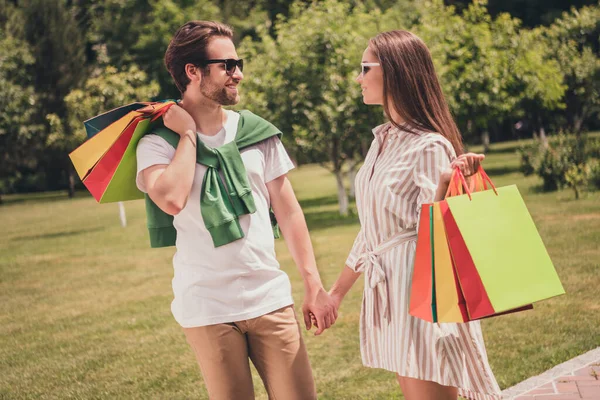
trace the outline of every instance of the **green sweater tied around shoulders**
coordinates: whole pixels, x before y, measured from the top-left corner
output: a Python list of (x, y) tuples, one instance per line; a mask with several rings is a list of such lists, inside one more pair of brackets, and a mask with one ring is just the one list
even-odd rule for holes
[[(215, 248), (245, 237), (239, 222), (239, 217), (257, 211), (240, 150), (275, 136), (281, 137), (281, 132), (272, 124), (249, 111), (244, 110), (239, 112), (240, 116), (235, 140), (216, 148), (207, 147), (198, 139), (196, 162), (208, 167), (202, 183), (200, 198), (200, 208), (204, 223), (212, 238)], [(173, 217), (160, 209), (146, 193), (145, 197), (147, 218), (151, 248), (174, 246), (176, 242), (176, 230), (173, 225)], [(159, 135), (176, 149), (181, 136), (161, 124), (148, 133)], [(271, 220), (275, 237), (279, 238), (279, 230), (274, 216), (271, 210)]]

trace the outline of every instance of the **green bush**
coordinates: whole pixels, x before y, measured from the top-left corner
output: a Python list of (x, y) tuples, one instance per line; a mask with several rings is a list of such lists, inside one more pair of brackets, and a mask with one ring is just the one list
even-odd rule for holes
[(600, 189), (600, 138), (589, 139), (584, 136), (579, 137), (574, 135), (560, 134), (550, 140), (547, 147), (537, 144), (522, 147), (517, 150), (520, 155), (520, 170), (527, 176), (534, 173), (543, 179), (543, 190), (550, 191), (571, 187), (574, 191), (577, 199), (581, 191), (589, 185)]
[(585, 152), (588, 159), (593, 159), (600, 160), (600, 137), (597, 137), (593, 139), (588, 139), (587, 144), (586, 142)]
[(535, 173), (536, 167), (535, 169), (535, 164), (537, 153), (537, 146), (529, 145), (531, 146), (522, 146), (516, 150), (520, 157), (520, 170), (525, 176), (529, 176)]
[(589, 183), (594, 189), (600, 189), (600, 157), (598, 158), (592, 158), (588, 164), (589, 168), (589, 173), (588, 177)]
[(537, 175), (541, 177), (543, 181), (543, 187), (545, 191), (553, 191), (562, 188), (565, 183), (565, 175), (569, 165), (565, 163), (561, 153), (551, 148), (542, 151), (539, 160), (536, 170)]
[(588, 182), (589, 170), (590, 170), (589, 165), (585, 164), (572, 164), (567, 170), (564, 177), (566, 185), (574, 190), (576, 200), (579, 199), (581, 190), (584, 189)]

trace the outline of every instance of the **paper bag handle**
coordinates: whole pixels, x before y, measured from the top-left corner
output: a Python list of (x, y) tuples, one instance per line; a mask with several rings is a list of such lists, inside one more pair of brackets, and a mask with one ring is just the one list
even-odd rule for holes
[[(464, 176), (459, 168), (455, 168), (452, 175), (451, 182), (448, 189), (447, 194), (449, 194), (454, 180), (454, 187), (457, 192), (459, 191), (458, 187), (461, 185), (460, 189), (464, 189), (465, 193), (468, 195), (470, 200), (472, 200), (471, 192)], [(485, 189), (487, 190), (486, 182), (489, 183), (495, 194), (498, 195), (498, 193), (495, 186), (481, 165), (480, 165), (476, 173), (481, 176)]]

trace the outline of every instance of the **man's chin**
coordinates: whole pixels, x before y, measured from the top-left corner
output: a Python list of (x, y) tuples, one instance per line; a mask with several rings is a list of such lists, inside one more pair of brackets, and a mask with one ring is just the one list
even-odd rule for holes
[(236, 96), (229, 97), (228, 96), (222, 104), (222, 105), (226, 106), (230, 106), (238, 104), (240, 100), (240, 95), (238, 94), (234, 95)]

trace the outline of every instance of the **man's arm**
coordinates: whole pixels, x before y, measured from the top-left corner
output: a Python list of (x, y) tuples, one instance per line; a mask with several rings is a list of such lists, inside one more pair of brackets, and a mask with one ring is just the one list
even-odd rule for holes
[(333, 301), (323, 287), (316, 264), (314, 253), (304, 215), (286, 174), (266, 183), (269, 193), (272, 207), (284, 238), (291, 254), (304, 280), (305, 296), (302, 309), (306, 328), (310, 329), (312, 325), (310, 313), (314, 314), (318, 329), (314, 335), (319, 335), (333, 324), (337, 318), (337, 311)]
[(193, 182), (196, 159), (196, 140), (195, 125), (190, 115), (178, 106), (173, 106), (162, 116), (166, 127), (180, 134), (181, 139), (176, 150), (175, 155), (170, 164), (154, 165), (142, 171), (142, 177), (147, 193), (160, 209), (171, 215), (176, 215), (185, 207)]

